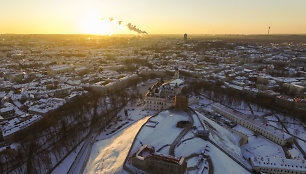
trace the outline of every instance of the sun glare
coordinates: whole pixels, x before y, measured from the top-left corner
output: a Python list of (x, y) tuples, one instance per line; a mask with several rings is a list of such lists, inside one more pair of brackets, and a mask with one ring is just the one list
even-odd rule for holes
[(92, 34), (103, 35), (107, 35), (111, 36), (113, 33), (115, 31), (119, 29), (118, 25), (112, 22), (111, 22), (109, 18), (103, 19), (102, 19), (97, 16), (94, 16), (90, 15), (92, 16), (87, 16), (87, 17), (83, 19), (82, 24), (81, 24), (83, 29), (86, 34)]

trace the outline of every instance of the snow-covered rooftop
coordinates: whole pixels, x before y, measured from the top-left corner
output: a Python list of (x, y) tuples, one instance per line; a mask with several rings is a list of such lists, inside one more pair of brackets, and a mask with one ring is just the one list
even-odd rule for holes
[(266, 124), (259, 122), (253, 119), (256, 117), (253, 117), (251, 118), (244, 114), (230, 108), (224, 106), (218, 103), (215, 103), (214, 105), (213, 103), (213, 107), (218, 108), (238, 119), (244, 120), (246, 122), (251, 125), (256, 126), (256, 127), (276, 136), (281, 139), (285, 139), (284, 140), (291, 138), (292, 137), (288, 134), (284, 132), (277, 129), (272, 128), (271, 126), (267, 126)]
[(298, 171), (305, 172), (306, 170), (306, 161), (304, 160), (297, 159), (275, 158), (259, 157), (255, 157), (250, 159), (253, 166), (262, 167), (272, 168), (285, 169)]

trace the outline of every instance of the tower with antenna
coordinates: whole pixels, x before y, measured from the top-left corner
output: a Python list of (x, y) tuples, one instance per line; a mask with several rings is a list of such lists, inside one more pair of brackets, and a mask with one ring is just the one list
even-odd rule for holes
[(268, 36), (270, 33), (270, 25), (268, 28)]

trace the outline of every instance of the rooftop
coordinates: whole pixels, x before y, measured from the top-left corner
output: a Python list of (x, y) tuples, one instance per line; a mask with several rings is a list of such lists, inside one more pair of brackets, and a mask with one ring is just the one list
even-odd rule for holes
[(238, 119), (239, 119), (243, 120), (252, 125), (257, 127), (258, 128), (268, 132), (271, 134), (273, 134), (281, 139), (285, 139), (284, 140), (291, 138), (292, 137), (288, 134), (284, 132), (277, 129), (273, 129), (272, 127), (266, 125), (266, 124), (259, 122), (255, 120), (255, 117), (250, 117), (242, 113), (227, 107), (218, 103), (214, 103), (216, 104), (213, 104), (213, 107), (219, 108), (219, 109), (224, 111), (230, 114), (234, 117)]
[(253, 165), (254, 166), (263, 167), (276, 168), (280, 168), (284, 169), (295, 170), (303, 172), (305, 172), (306, 168), (306, 160), (294, 159), (276, 158), (277, 157), (272, 158), (262, 157), (253, 157), (252, 159), (251, 157), (251, 161)]

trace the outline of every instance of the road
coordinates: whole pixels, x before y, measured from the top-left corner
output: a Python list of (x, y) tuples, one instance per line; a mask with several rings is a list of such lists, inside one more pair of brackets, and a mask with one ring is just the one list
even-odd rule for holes
[[(230, 158), (242, 167), (251, 173), (252, 173), (252, 167), (250, 165), (246, 164), (243, 162), (242, 162), (235, 157), (234, 155), (227, 151), (217, 144), (210, 139), (208, 139), (209, 142), (220, 150), (224, 153)], [(202, 123), (200, 119), (199, 118), (198, 114), (191, 108), (190, 108), (197, 116), (200, 122)], [(206, 126), (202, 128), (205, 129), (206, 127)], [(203, 126), (203, 124), (201, 125)]]
[(190, 111), (187, 111), (188, 117), (189, 115), (189, 119), (191, 123), (191, 124), (186, 126), (180, 133), (177, 137), (172, 143), (170, 146), (169, 151), (169, 155), (174, 156), (175, 156), (174, 151), (177, 144), (181, 141), (182, 137), (184, 137), (191, 129), (194, 123), (194, 121), (192, 115)]
[(93, 134), (88, 136), (88, 137), (85, 141), (76, 158), (70, 167), (68, 172), (66, 173), (69, 174), (82, 174), (85, 168), (89, 157), (91, 152), (92, 147), (98, 134), (99, 133), (93, 133)]

